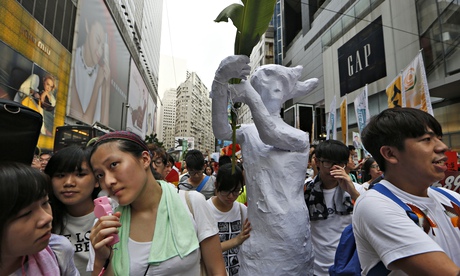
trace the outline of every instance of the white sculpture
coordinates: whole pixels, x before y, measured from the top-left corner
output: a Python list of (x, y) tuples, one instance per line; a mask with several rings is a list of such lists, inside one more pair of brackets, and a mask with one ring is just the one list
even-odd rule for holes
[[(250, 82), (245, 80), (250, 71), (249, 58), (245, 56), (230, 56), (222, 61), (216, 73), (211, 92), (212, 103), (213, 131), (216, 138), (231, 140), (232, 130), (228, 123), (227, 102), (230, 96), (234, 102), (242, 102), (248, 105), (253, 116), (254, 124), (242, 125), (236, 132), (237, 143), (241, 144), (247, 188), (248, 216), (252, 226), (251, 237), (243, 243), (239, 256), (240, 266), (240, 275), (313, 275), (313, 252), (310, 236), (309, 217), (303, 194), (303, 189), (308, 161), (309, 143), (308, 134), (285, 123), (280, 116), (281, 104), (289, 99), (307, 94), (317, 86), (317, 79), (310, 79), (304, 82), (298, 81), (302, 70), (301, 66), (290, 68), (278, 65), (266, 65), (259, 68), (252, 74)], [(230, 78), (243, 78), (240, 84), (228, 85)]]

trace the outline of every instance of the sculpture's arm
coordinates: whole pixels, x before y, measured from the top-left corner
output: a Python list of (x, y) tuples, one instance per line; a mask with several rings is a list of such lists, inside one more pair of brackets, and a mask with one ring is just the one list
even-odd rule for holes
[(247, 104), (250, 108), (254, 123), (259, 133), (259, 136), (264, 143), (279, 148), (279, 149), (296, 151), (303, 150), (309, 147), (309, 139), (308, 134), (301, 130), (295, 128), (286, 124), (278, 114), (270, 114), (263, 102), (261, 97), (248, 81), (242, 81), (240, 84), (231, 86), (231, 88), (234, 101), (241, 101)]
[(218, 139), (231, 140), (232, 134), (232, 130), (229, 124), (227, 111), (228, 97), (229, 95), (228, 90), (229, 86), (228, 81), (233, 78), (247, 79), (246, 78), (250, 71), (249, 62), (249, 58), (246, 56), (231, 56), (224, 59), (217, 70), (215, 76), (212, 86), (210, 96), (212, 99), (212, 124), (214, 136)]

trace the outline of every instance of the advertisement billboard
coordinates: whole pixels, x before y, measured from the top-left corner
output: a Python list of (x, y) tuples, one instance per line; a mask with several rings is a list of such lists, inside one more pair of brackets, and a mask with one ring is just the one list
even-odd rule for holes
[(153, 119), (148, 117), (148, 107), (151, 100), (149, 93), (142, 77), (134, 62), (131, 59), (131, 67), (129, 83), (129, 92), (127, 114), (126, 130), (131, 131), (137, 134), (144, 139), (147, 133), (147, 121)]
[(2, 55), (0, 62), (0, 97), (5, 99), (14, 100), (26, 105), (40, 113), (44, 118), (37, 146), (43, 149), (53, 149), (55, 127), (64, 125), (70, 67), (71, 55), (64, 46), (29, 14), (16, 0), (0, 0), (0, 51)]
[(122, 109), (127, 98), (130, 55), (126, 46), (109, 11), (103, 1), (79, 1), (77, 12), (77, 26), (75, 34), (72, 62), (72, 70), (69, 93), (69, 105), (68, 116), (92, 126), (96, 122), (114, 129), (122, 129)]

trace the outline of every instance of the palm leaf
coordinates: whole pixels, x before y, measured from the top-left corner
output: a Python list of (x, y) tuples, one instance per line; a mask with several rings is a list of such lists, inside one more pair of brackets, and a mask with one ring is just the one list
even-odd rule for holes
[(253, 48), (259, 41), (261, 36), (265, 33), (273, 16), (276, 0), (243, 0), (243, 5), (239, 4), (232, 4), (227, 7), (219, 14), (215, 20), (215, 22), (228, 22), (229, 17), (231, 19), (233, 24), (237, 29), (235, 44), (234, 54), (240, 54), (250, 56)]
[[(217, 22), (228, 22), (229, 17), (237, 29), (234, 50), (234, 54), (250, 56), (253, 49), (259, 41), (261, 36), (265, 33), (273, 16), (276, 0), (242, 0), (243, 4), (232, 4), (225, 8), (217, 17), (214, 21)], [(232, 173), (235, 173), (236, 158), (235, 154), (236, 148), (236, 129), (238, 128), (236, 124), (236, 114), (232, 109), (231, 114), (232, 138)], [(231, 80), (232, 83), (239, 83), (241, 80)], [(235, 107), (239, 107), (239, 103), (237, 103)]]

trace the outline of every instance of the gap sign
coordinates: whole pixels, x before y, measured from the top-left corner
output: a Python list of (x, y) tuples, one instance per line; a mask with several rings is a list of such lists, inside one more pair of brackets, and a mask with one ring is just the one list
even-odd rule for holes
[(382, 19), (381, 16), (360, 32), (338, 49), (339, 74), (340, 82), (340, 95), (343, 96), (348, 93), (352, 92), (364, 86), (386, 76), (386, 69), (384, 45), (383, 34)]

